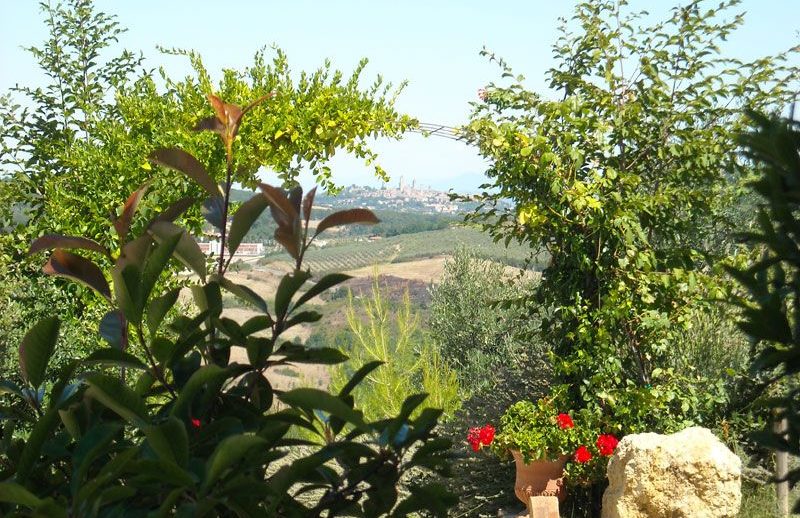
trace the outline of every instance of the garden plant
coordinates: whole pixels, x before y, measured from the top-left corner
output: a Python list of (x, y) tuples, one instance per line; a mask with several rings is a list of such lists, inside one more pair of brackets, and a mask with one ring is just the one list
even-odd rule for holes
[[(211, 268), (191, 235), (174, 222), (195, 202), (183, 199), (154, 217), (143, 221), (136, 209), (148, 193), (146, 186), (135, 191), (111, 220), (119, 241), (116, 253), (90, 238), (49, 234), (33, 241), (31, 254), (53, 249), (43, 269), (46, 274), (68, 278), (91, 288), (109, 309), (97, 326), (107, 345), (54, 370), (49, 361), (59, 345), (59, 317), (55, 315), (36, 322), (20, 343), (19, 366), (24, 383), (2, 382), (2, 441), (0, 445), (0, 511), (3, 516), (289, 516), (383, 515), (402, 516), (424, 510), (443, 517), (454, 500), (439, 484), (409, 485), (409, 493), (399, 495), (398, 484), (406, 471), (417, 467), (446, 475), (448, 442), (433, 432), (442, 411), (426, 408), (411, 417), (426, 396), (420, 393), (407, 398), (395, 416), (371, 421), (354, 407), (352, 392), (381, 362), (371, 362), (361, 367), (337, 394), (310, 388), (280, 391), (270, 385), (268, 369), (294, 363), (338, 364), (347, 358), (336, 349), (310, 349), (283, 339), (285, 331), (299, 324), (319, 321), (321, 314), (303, 308), (307, 301), (346, 280), (346, 275), (332, 273), (316, 280), (303, 266), (303, 257), (311, 242), (330, 227), (377, 221), (366, 208), (331, 213), (309, 230), (315, 188), (304, 195), (298, 186), (287, 192), (262, 183), (258, 193), (233, 212), (229, 202), (242, 118), (268, 95), (243, 108), (208, 95), (214, 114), (199, 121), (196, 127), (219, 135), (226, 158), (221, 187), (195, 157), (180, 148), (159, 149), (149, 155), (153, 164), (176, 169), (198, 183), (205, 192), (205, 217), (221, 234), (222, 247)], [(281, 279), (273, 301), (266, 301), (249, 288), (226, 279), (226, 269), (252, 222), (268, 208), (276, 222), (275, 238), (291, 257), (295, 267)], [(196, 311), (184, 314), (176, 305), (182, 288), (154, 291), (172, 260), (180, 262), (198, 280), (188, 286)], [(223, 316), (221, 292), (229, 292), (258, 310), (260, 314), (241, 323)], [(246, 349), (247, 363), (231, 362), (232, 347)], [(90, 257), (104, 257), (112, 266), (106, 274)], [(306, 453), (288, 461), (287, 452), (302, 447)], [(292, 430), (305, 429), (302, 440)]]

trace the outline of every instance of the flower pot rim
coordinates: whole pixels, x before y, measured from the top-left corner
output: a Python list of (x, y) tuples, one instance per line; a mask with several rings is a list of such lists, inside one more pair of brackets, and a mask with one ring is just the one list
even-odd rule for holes
[(532, 460), (528, 462), (524, 462), (524, 457), (520, 451), (515, 449), (509, 449), (509, 450), (516, 461), (520, 462), (523, 464), (530, 465), (534, 463), (565, 463), (569, 459), (569, 455), (564, 454), (555, 459), (541, 458)]

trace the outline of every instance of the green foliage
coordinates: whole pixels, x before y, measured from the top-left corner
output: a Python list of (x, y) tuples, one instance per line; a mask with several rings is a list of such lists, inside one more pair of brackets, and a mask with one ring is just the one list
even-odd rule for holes
[(507, 456), (509, 451), (515, 450), (521, 454), (525, 462), (540, 460), (554, 461), (566, 456), (571, 456), (580, 444), (578, 431), (575, 427), (563, 428), (559, 425), (557, 417), (561, 412), (553, 403), (552, 398), (542, 398), (535, 402), (529, 401), (520, 401), (510, 406), (500, 419), (500, 430), (492, 444), (492, 450), (503, 456)]
[[(771, 396), (766, 403), (776, 411), (776, 418), (786, 418), (788, 426), (787, 434), (776, 434), (769, 427), (756, 437), (762, 445), (800, 457), (800, 391), (797, 384), (797, 377), (800, 370), (800, 303), (800, 234), (800, 125), (796, 121), (751, 114), (757, 125), (755, 129), (741, 137), (747, 155), (757, 166), (760, 174), (750, 187), (761, 197), (754, 231), (741, 236), (751, 241), (761, 257), (751, 265), (741, 268), (731, 267), (727, 269), (746, 290), (746, 298), (735, 299), (742, 308), (743, 314), (740, 327), (756, 343), (758, 354), (750, 368), (759, 381), (758, 388)], [(793, 487), (800, 478), (800, 469), (796, 468), (789, 473), (789, 481)], [(795, 511), (800, 510), (800, 505), (795, 505)]]
[[(348, 76), (327, 63), (312, 72), (291, 73), (286, 55), (276, 48), (271, 59), (266, 49), (256, 52), (251, 65), (242, 70), (225, 69), (216, 88), (199, 55), (191, 51), (163, 50), (167, 54), (189, 59), (195, 75), (175, 80), (164, 70), (141, 70), (141, 59), (126, 51), (111, 59), (117, 36), (124, 31), (114, 17), (96, 10), (90, 0), (71, 0), (41, 6), (50, 36), (42, 46), (29, 49), (50, 82), (41, 89), (19, 87), (0, 106), (0, 159), (7, 180), (0, 189), (3, 226), (13, 219), (12, 208), (24, 208), (26, 224), (15, 229), (30, 239), (47, 232), (88, 235), (108, 247), (114, 242), (105, 217), (117, 208), (117, 201), (148, 181), (154, 190), (138, 212), (145, 221), (185, 196), (202, 197), (199, 187), (170, 171), (155, 170), (143, 158), (156, 148), (180, 147), (198, 157), (212, 172), (221, 170), (227, 159), (210, 134), (196, 136), (190, 130), (200, 117), (201, 125), (210, 123), (206, 94), (216, 91), (235, 103), (270, 97), (269, 110), (253, 105), (249, 124), (242, 129), (242, 146), (234, 160), (236, 181), (255, 189), (257, 172), (262, 166), (276, 173), (281, 181), (291, 185), (302, 167), (308, 168), (325, 188), (336, 190), (327, 162), (338, 152), (350, 153), (373, 165), (378, 176), (386, 177), (367, 141), (378, 136), (397, 138), (415, 122), (397, 113), (392, 106), (403, 87), (394, 89), (379, 78), (363, 89), (365, 60)], [(193, 232), (203, 223), (198, 210), (188, 211), (186, 223)], [(211, 174), (214, 182), (223, 180)]]
[[(532, 346), (530, 339), (536, 328), (536, 322), (530, 318), (525, 308), (506, 302), (530, 296), (534, 287), (534, 281), (526, 276), (518, 277), (507, 271), (504, 265), (483, 259), (474, 251), (462, 246), (457, 249), (453, 257), (446, 262), (441, 280), (431, 288), (431, 314), (429, 324), (433, 338), (440, 344), (443, 358), (455, 367), (466, 389), (474, 393), (495, 385), (503, 371), (513, 371), (520, 377), (538, 369), (547, 370), (545, 364), (546, 349)], [(527, 371), (529, 364), (536, 366)], [(525, 397), (526, 391), (518, 396)]]
[[(60, 315), (64, 320), (61, 327), (62, 344), (54, 353), (51, 364), (61, 367), (75, 355), (84, 354), (100, 346), (101, 339), (97, 334), (97, 321), (102, 315), (102, 308), (84, 307), (75, 304), (75, 298), (80, 289), (76, 286), (62, 287), (56, 280), (43, 277), (27, 263), (15, 264), (11, 257), (3, 254), (0, 257), (0, 305), (3, 309), (0, 315), (0, 378), (15, 378), (19, 377), (18, 362), (18, 347), (30, 323), (55, 314)], [(10, 236), (0, 236), (0, 246), (5, 250), (6, 239), (14, 239)]]
[[(352, 392), (377, 363), (358, 371), (337, 396), (317, 389), (274, 390), (265, 373), (269, 368), (299, 363), (339, 364), (347, 358), (333, 348), (312, 350), (285, 340), (284, 332), (299, 324), (317, 322), (322, 316), (305, 308), (305, 302), (349, 278), (333, 274), (314, 280), (301, 261), (311, 239), (308, 227), (315, 190), (304, 196), (300, 187), (287, 192), (262, 183), (261, 194), (277, 223), (275, 239), (282, 243), (297, 266), (282, 278), (272, 301), (266, 302), (248, 288), (226, 279), (228, 260), (221, 253), (212, 272), (193, 260), (200, 249), (187, 232), (173, 223), (182, 210), (163, 212), (143, 225), (144, 232), (131, 232), (117, 219), (113, 221), (120, 242), (109, 254), (112, 265), (108, 273), (86, 257), (67, 252), (58, 246), (87, 248), (87, 241), (71, 236), (44, 236), (31, 245), (32, 251), (55, 247), (43, 271), (89, 285), (110, 311), (100, 326), (101, 335), (112, 344), (57, 368), (51, 363), (58, 319), (54, 317), (38, 322), (22, 340), (20, 365), (25, 384), (2, 381), (3, 434), (0, 476), (0, 514), (16, 516), (336, 516), (340, 515), (405, 516), (420, 511), (443, 517), (454, 500), (437, 482), (412, 484), (408, 494), (400, 495), (396, 486), (405, 472), (412, 469), (447, 475), (447, 441), (433, 433), (442, 411), (429, 408), (417, 411), (426, 394), (409, 395), (395, 414), (373, 421), (355, 407)], [(251, 212), (228, 212), (238, 130), (244, 110), (210, 95), (217, 114), (216, 126), (227, 154), (219, 226), (227, 229), (228, 219), (252, 222)], [(170, 316), (177, 303), (177, 291), (160, 292), (158, 280), (169, 273), (172, 260), (197, 270), (190, 288), (196, 311)], [(222, 293), (227, 292), (259, 308), (259, 315), (241, 323), (223, 316)], [(328, 215), (328, 225), (370, 223), (376, 218), (366, 210), (350, 210)], [(209, 173), (191, 159), (171, 165), (196, 180)], [(247, 363), (230, 362), (231, 348), (246, 349)], [(136, 212), (141, 191), (129, 197), (122, 214)], [(289, 461), (286, 453), (299, 446), (308, 446), (307, 454)], [(292, 438), (298, 428), (317, 437), (313, 442)], [(156, 157), (175, 155), (175, 150), (159, 150)], [(222, 247), (233, 251), (223, 231)]]
[[(495, 189), (482, 197), (483, 207), (471, 217), (484, 223), (494, 237), (546, 248), (551, 258), (533, 300), (542, 319), (542, 337), (552, 349), (556, 376), (569, 390), (563, 406), (588, 409), (619, 427), (617, 432), (666, 431), (693, 423), (708, 424), (728, 402), (723, 380), (708, 380), (703, 372), (684, 373), (668, 368), (683, 351), (680, 339), (687, 324), (704, 312), (710, 299), (724, 296), (727, 286), (718, 266), (727, 251), (715, 238), (726, 225), (725, 214), (736, 200), (737, 184), (749, 171), (735, 138), (748, 123), (741, 114), (741, 106), (775, 107), (793, 93), (789, 83), (798, 71), (787, 64), (789, 53), (748, 63), (723, 56), (717, 44), (741, 24), (741, 16), (723, 19), (735, 1), (708, 8), (702, 1), (676, 8), (665, 21), (645, 26), (622, 2), (585, 2), (578, 5), (572, 24), (566, 24), (554, 49), (557, 65), (549, 74), (552, 88), (559, 93), (558, 99), (528, 91), (502, 60), (490, 55), (500, 65), (509, 85), (488, 85), (486, 102), (477, 104), (465, 132), (491, 164), (487, 173)], [(512, 198), (515, 207), (504, 210), (498, 202)]]
[(350, 363), (341, 365), (333, 371), (332, 390), (339, 391), (345, 386), (353, 372), (372, 362), (380, 362), (383, 366), (370, 373), (353, 394), (367, 417), (373, 419), (384, 419), (399, 412), (408, 397), (418, 392), (428, 393), (427, 401), (418, 408), (417, 412), (430, 408), (442, 409), (446, 417), (451, 416), (460, 407), (461, 394), (456, 372), (443, 360), (436, 345), (418, 331), (418, 316), (412, 309), (407, 290), (398, 308), (392, 309), (382, 293), (377, 275), (373, 280), (372, 298), (363, 298), (357, 308), (351, 293), (348, 301), (347, 320), (351, 334), (351, 342), (340, 350), (350, 356)]

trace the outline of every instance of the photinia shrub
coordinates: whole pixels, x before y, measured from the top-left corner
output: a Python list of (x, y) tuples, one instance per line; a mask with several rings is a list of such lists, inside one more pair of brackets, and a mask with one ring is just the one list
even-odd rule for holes
[[(298, 324), (318, 322), (322, 315), (304, 306), (308, 301), (349, 278), (333, 273), (316, 279), (303, 266), (304, 254), (316, 237), (330, 227), (378, 221), (368, 209), (352, 209), (330, 214), (310, 229), (315, 188), (304, 196), (299, 186), (287, 191), (261, 183), (259, 192), (233, 212), (230, 198), (237, 134), (244, 115), (264, 98), (242, 109), (210, 94), (214, 115), (199, 122), (197, 129), (217, 132), (228, 157), (224, 183), (220, 187), (197, 159), (179, 148), (156, 150), (149, 159), (156, 164), (177, 170), (195, 180), (208, 195), (202, 205), (205, 218), (221, 234), (221, 250), (211, 271), (195, 240), (175, 222), (197, 200), (183, 199), (141, 225), (132, 226), (147, 186), (132, 193), (112, 222), (120, 245), (116, 250), (79, 236), (46, 235), (32, 242), (31, 254), (53, 249), (43, 272), (89, 286), (109, 309), (97, 326), (107, 345), (55, 371), (49, 364), (59, 340), (60, 319), (55, 315), (36, 322), (20, 343), (20, 371), (24, 383), (1, 382), (2, 439), (0, 443), (0, 516), (94, 517), (217, 516), (257, 517), (292, 516), (402, 516), (423, 511), (442, 517), (455, 500), (438, 483), (408, 483), (409, 491), (401, 495), (397, 485), (411, 468), (447, 475), (449, 442), (433, 432), (442, 411), (427, 407), (411, 417), (427, 395), (418, 393), (407, 398), (396, 416), (371, 422), (354, 405), (352, 392), (381, 362), (367, 363), (335, 394), (310, 387), (281, 391), (270, 384), (269, 368), (294, 363), (338, 364), (347, 359), (338, 349), (309, 349), (285, 339), (285, 332)], [(282, 277), (273, 300), (267, 301), (247, 286), (235, 283), (225, 276), (231, 260), (253, 222), (268, 208), (277, 224), (275, 238), (294, 260), (294, 269)], [(188, 288), (196, 310), (185, 314), (178, 306), (179, 288), (162, 293), (155, 290), (173, 260), (183, 264), (198, 280)], [(259, 315), (242, 322), (223, 315), (223, 291), (258, 310)], [(232, 347), (246, 349), (247, 362), (231, 362)], [(90, 257), (100, 255), (113, 264), (109, 272), (103, 272)], [(135, 236), (131, 228), (145, 229)]]

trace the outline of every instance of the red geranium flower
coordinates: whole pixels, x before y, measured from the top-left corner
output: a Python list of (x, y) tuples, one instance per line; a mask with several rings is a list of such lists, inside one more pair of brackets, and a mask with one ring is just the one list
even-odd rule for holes
[(561, 429), (567, 429), (574, 428), (574, 423), (572, 419), (568, 414), (564, 413), (560, 413), (557, 417), (557, 422)]
[(596, 445), (601, 455), (606, 456), (612, 455), (619, 441), (616, 437), (610, 434), (602, 434), (597, 437)]
[(574, 455), (574, 460), (579, 463), (585, 463), (589, 461), (593, 457), (591, 453), (586, 446), (580, 446), (576, 451)]
[(201, 422), (199, 419), (195, 418), (191, 418), (191, 422), (192, 426), (196, 428), (200, 428), (201, 424)]
[(493, 441), (495, 434), (495, 428), (491, 424), (487, 424), (482, 428), (480, 429), (479, 436), (480, 443), (485, 446), (489, 446)]
[(471, 447), (474, 452), (478, 452), (481, 447), (481, 440), (480, 438), (481, 430), (476, 427), (468, 429), (467, 440)]

